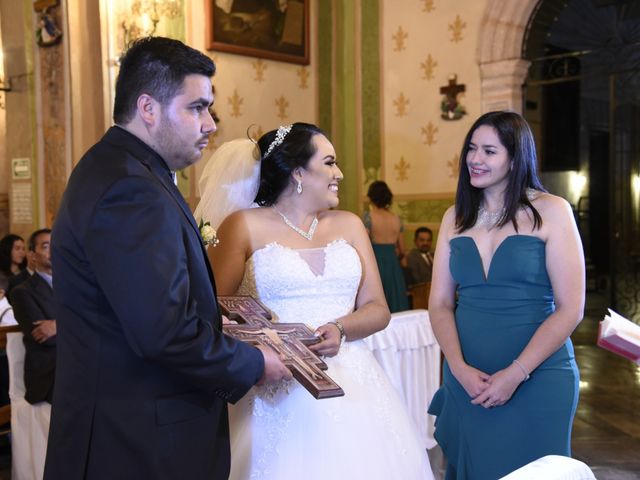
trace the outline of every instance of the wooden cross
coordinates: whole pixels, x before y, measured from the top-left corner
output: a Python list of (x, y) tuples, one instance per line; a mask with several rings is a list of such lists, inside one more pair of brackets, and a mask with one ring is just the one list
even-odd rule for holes
[(440, 93), (446, 96), (455, 100), (459, 93), (465, 92), (466, 88), (464, 84), (457, 84), (457, 75), (451, 75), (448, 80), (448, 85), (444, 86), (440, 88)]
[(218, 300), (222, 313), (239, 324), (223, 324), (224, 333), (250, 344), (267, 346), (271, 348), (283, 358), (283, 362), (291, 371), (295, 379), (317, 399), (330, 398), (344, 395), (344, 391), (323, 371), (329, 367), (307, 346), (320, 341), (309, 327), (302, 323), (272, 323), (270, 314), (260, 303), (250, 296), (220, 296)]

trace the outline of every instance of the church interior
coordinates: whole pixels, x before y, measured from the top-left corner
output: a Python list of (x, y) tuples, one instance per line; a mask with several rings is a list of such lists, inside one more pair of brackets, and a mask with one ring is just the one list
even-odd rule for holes
[[(173, 37), (207, 54), (216, 62), (214, 110), (218, 128), (202, 157), (206, 160), (223, 142), (249, 134), (254, 137), (285, 124), (300, 121), (318, 124), (333, 142), (344, 177), (340, 190), (340, 207), (360, 215), (368, 208), (367, 187), (375, 180), (384, 180), (394, 193), (393, 211), (404, 220), (406, 244), (412, 244), (415, 228), (427, 225), (436, 235), (444, 212), (454, 202), (462, 143), (468, 128), (480, 114), (498, 109), (521, 112), (535, 133), (540, 177), (546, 189), (571, 203), (585, 251), (587, 279), (587, 304), (584, 320), (572, 336), (581, 373), (580, 396), (573, 432), (573, 456), (587, 464), (598, 479), (640, 479), (640, 366), (596, 346), (598, 323), (610, 308), (640, 324), (640, 0), (289, 0), (287, 16), (269, 24), (272, 30), (260, 31), (261, 16), (279, 2), (255, 0), (0, 0), (0, 238), (10, 232), (27, 238), (35, 229), (52, 226), (69, 176), (76, 163), (112, 124), (111, 113), (119, 60), (129, 41), (148, 35)], [(192, 209), (199, 202), (198, 182), (205, 160), (178, 173), (178, 186)], [(10, 478), (10, 445), (8, 452), (0, 448), (0, 478)], [(433, 470), (443, 469), (442, 453), (431, 452)], [(272, 41), (274, 27), (287, 42)]]

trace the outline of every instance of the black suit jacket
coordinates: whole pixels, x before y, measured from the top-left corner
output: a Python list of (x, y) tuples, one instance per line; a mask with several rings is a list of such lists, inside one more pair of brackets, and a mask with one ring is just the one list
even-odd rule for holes
[(54, 226), (52, 236), (52, 260), (55, 279), (54, 292), (59, 304), (57, 373), (44, 479), (227, 479), (229, 468), (229, 446), (226, 401), (237, 402), (261, 376), (265, 365), (259, 350), (222, 334), (212, 273), (192, 214), (172, 180), (171, 173), (162, 158), (143, 142), (119, 127), (113, 127), (84, 156), (71, 174)]
[(26, 391), (25, 399), (32, 404), (44, 401), (51, 402), (54, 383), (56, 356), (56, 337), (51, 338), (40, 344), (34, 340), (31, 333), (34, 327), (33, 322), (40, 320), (55, 320), (55, 302), (52, 289), (44, 278), (35, 273), (12, 290), (9, 299), (14, 311), (14, 315), (23, 332), (25, 349), (24, 378)]
[(420, 251), (416, 248), (413, 248), (408, 254), (406, 259), (407, 263), (407, 267), (406, 271), (407, 275), (407, 282), (408, 286), (418, 284), (416, 283), (430, 282), (432, 278), (432, 272), (433, 264), (428, 264), (422, 256)]

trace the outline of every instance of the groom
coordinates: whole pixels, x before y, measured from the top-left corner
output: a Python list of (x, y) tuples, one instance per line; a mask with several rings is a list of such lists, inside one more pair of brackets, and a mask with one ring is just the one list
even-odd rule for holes
[(178, 41), (159, 37), (137, 40), (123, 57), (116, 86), (113, 127), (81, 159), (71, 176), (52, 233), (52, 258), (55, 275), (54, 291), (59, 304), (57, 373), (44, 479), (227, 479), (229, 468), (229, 442), (226, 403), (238, 401), (256, 382), (289, 378), (291, 374), (272, 351), (254, 348), (222, 334), (213, 277), (193, 216), (174, 183), (175, 172), (196, 162), (216, 127), (209, 110), (213, 102), (211, 80), (216, 67), (208, 57)]

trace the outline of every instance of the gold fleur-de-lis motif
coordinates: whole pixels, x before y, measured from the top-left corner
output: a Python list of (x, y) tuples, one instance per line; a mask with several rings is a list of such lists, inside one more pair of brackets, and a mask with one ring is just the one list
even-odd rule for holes
[(297, 75), (299, 79), (299, 88), (303, 89), (307, 89), (308, 87), (308, 81), (310, 74), (307, 68), (305, 67), (300, 67), (297, 71)]
[(258, 59), (252, 63), (252, 65), (255, 71), (255, 76), (254, 80), (260, 83), (264, 81), (264, 74), (267, 68), (267, 64), (261, 59)]
[(236, 88), (234, 90), (233, 96), (228, 98), (228, 102), (231, 108), (231, 116), (236, 118), (241, 116), (241, 112), (240, 108), (244, 101), (244, 99), (239, 96)]
[(280, 96), (279, 98), (275, 100), (275, 104), (278, 109), (278, 115), (277, 113), (278, 118), (282, 119), (283, 120), (287, 118), (288, 116), (286, 111), (289, 105), (289, 103), (284, 96)]
[(405, 97), (403, 93), (400, 93), (400, 94), (397, 99), (393, 100), (394, 105), (396, 108), (396, 116), (402, 117), (406, 115), (407, 113), (407, 107), (410, 102), (410, 100)]
[(394, 51), (401, 51), (405, 49), (405, 42), (408, 37), (408, 33), (404, 31), (400, 25), (395, 34), (391, 35), (395, 43)]
[(447, 163), (448, 173), (448, 177), (454, 179), (458, 177), (459, 171), (459, 158), (457, 154), (454, 154), (454, 155), (451, 160), (450, 159)]
[(457, 15), (453, 23), (449, 24), (448, 29), (451, 31), (452, 35), (451, 41), (455, 43), (460, 42), (463, 38), (462, 33), (463, 29), (467, 26), (466, 22), (462, 21), (459, 15)]
[(436, 143), (435, 136), (438, 131), (438, 127), (434, 126), (432, 122), (429, 122), (426, 126), (421, 128), (422, 133), (425, 137), (424, 143), (428, 145), (432, 145)]
[(397, 180), (402, 182), (408, 179), (407, 173), (410, 168), (411, 164), (405, 160), (404, 156), (401, 156), (400, 161), (394, 165), (394, 169), (397, 173)]
[(434, 78), (434, 75), (433, 75), (435, 67), (438, 65), (438, 62), (434, 60), (430, 53), (426, 60), (420, 65), (423, 70), (423, 79), (430, 80)]
[(422, 0), (424, 5), (423, 6), (423, 11), (430, 12), (434, 10), (435, 8), (434, 4), (434, 0)]

